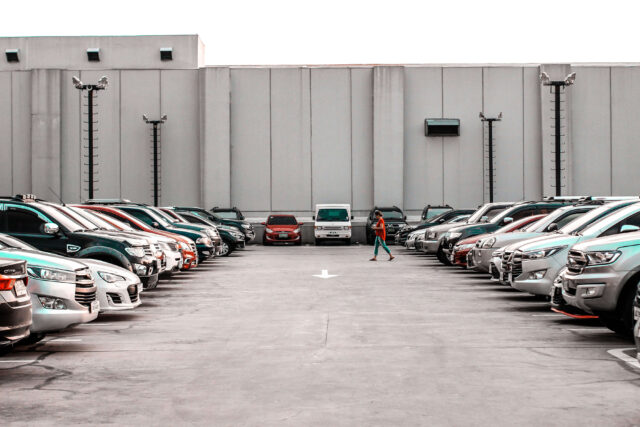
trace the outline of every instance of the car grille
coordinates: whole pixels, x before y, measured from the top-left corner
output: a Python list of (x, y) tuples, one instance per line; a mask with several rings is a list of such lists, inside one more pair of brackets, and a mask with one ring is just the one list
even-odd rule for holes
[(515, 278), (519, 277), (522, 273), (523, 272), (522, 261), (522, 252), (518, 251), (515, 251), (512, 257), (511, 265), (511, 269), (512, 277)]
[(75, 271), (76, 275), (76, 281), (75, 300), (81, 305), (89, 307), (92, 301), (96, 300), (96, 288), (92, 277), (89, 268), (85, 269), (80, 269)]
[(490, 269), (491, 275), (493, 279), (499, 279), (500, 277), (499, 271), (497, 269), (493, 263), (491, 263), (491, 267)]
[(502, 257), (502, 270), (504, 273), (508, 273), (511, 269), (510, 262), (513, 252), (509, 251), (505, 251)]
[(152, 249), (149, 245), (145, 245), (147, 246), (144, 246), (144, 251), (145, 255), (153, 255), (153, 253)]
[(138, 301), (138, 298), (137, 285), (131, 285), (127, 287), (127, 291), (129, 295), (131, 302), (134, 303)]
[(569, 253), (567, 267), (568, 272), (572, 274), (581, 274), (587, 264), (587, 260), (583, 253), (579, 251), (570, 251)]
[(189, 243), (189, 245), (191, 249), (192, 252), (196, 252), (197, 248), (195, 244), (195, 243), (190, 242), (192, 243)]
[(324, 226), (324, 230), (341, 230), (344, 228), (341, 226)]
[(96, 292), (95, 290), (88, 292), (84, 291), (80, 291), (76, 288), (75, 299), (79, 304), (80, 304), (84, 306), (89, 307), (91, 304), (96, 298)]
[(121, 297), (116, 293), (107, 293), (107, 294), (110, 298), (114, 304), (121, 304), (122, 302)]

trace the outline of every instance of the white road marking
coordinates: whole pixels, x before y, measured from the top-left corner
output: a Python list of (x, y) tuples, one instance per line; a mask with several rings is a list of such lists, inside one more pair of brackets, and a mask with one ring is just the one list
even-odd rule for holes
[(334, 277), (337, 277), (337, 275), (330, 275), (328, 274), (328, 270), (325, 269), (321, 270), (321, 275), (313, 275), (313, 277), (317, 277), (319, 278), (326, 279)]
[(566, 328), (563, 330), (569, 331), (576, 332), (580, 332), (601, 333), (613, 333), (611, 330), (605, 327), (595, 327), (591, 328)]
[(548, 313), (546, 314), (532, 314), (533, 317), (556, 317), (560, 316), (564, 317), (565, 316), (559, 313)]
[(39, 362), (39, 360), (0, 360), (0, 363), (30, 363)]
[(640, 369), (640, 363), (637, 359), (627, 355), (625, 352), (631, 350), (637, 350), (634, 348), (624, 348), (620, 349), (616, 349), (608, 350), (609, 354), (623, 361), (634, 368)]
[(56, 338), (54, 339), (53, 339), (45, 341), (46, 343), (57, 342), (81, 342), (82, 340), (83, 339), (67, 338)]

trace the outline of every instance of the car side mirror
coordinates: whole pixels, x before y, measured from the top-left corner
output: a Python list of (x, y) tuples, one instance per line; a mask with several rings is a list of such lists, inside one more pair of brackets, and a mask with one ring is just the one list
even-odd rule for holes
[(160, 226), (160, 224), (159, 223), (154, 221), (153, 223), (152, 221), (152, 226), (155, 228), (159, 228)]
[(547, 231), (550, 232), (557, 231), (558, 229), (558, 225), (557, 223), (553, 223), (548, 226)]
[(620, 230), (620, 233), (634, 232), (640, 230), (640, 227), (634, 225), (626, 224), (624, 226), (623, 224)]
[(503, 220), (503, 224), (509, 224), (513, 222), (515, 220), (511, 217), (505, 217)]
[(301, 226), (305, 224), (303, 222), (299, 222), (298, 225)]
[(56, 235), (58, 234), (60, 230), (58, 225), (54, 223), (46, 223), (42, 225), (42, 232), (45, 234), (52, 235)]
[(265, 226), (266, 224), (266, 222), (261, 222), (261, 225)]
[(489, 218), (488, 216), (482, 216), (480, 221), (483, 222), (488, 222)]

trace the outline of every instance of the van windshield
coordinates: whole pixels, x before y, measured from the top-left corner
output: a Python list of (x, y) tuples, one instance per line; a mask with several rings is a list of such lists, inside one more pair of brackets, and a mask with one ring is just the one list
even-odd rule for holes
[(349, 222), (349, 217), (347, 209), (341, 208), (324, 208), (319, 210), (316, 217), (316, 221), (321, 222)]

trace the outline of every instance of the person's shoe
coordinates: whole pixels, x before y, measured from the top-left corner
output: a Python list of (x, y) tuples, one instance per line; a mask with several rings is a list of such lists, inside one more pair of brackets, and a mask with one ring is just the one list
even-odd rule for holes
[(372, 258), (368, 261), (377, 261), (377, 259), (376, 258)]
[(396, 258), (394, 256), (390, 256), (389, 260), (387, 261), (391, 261)]

